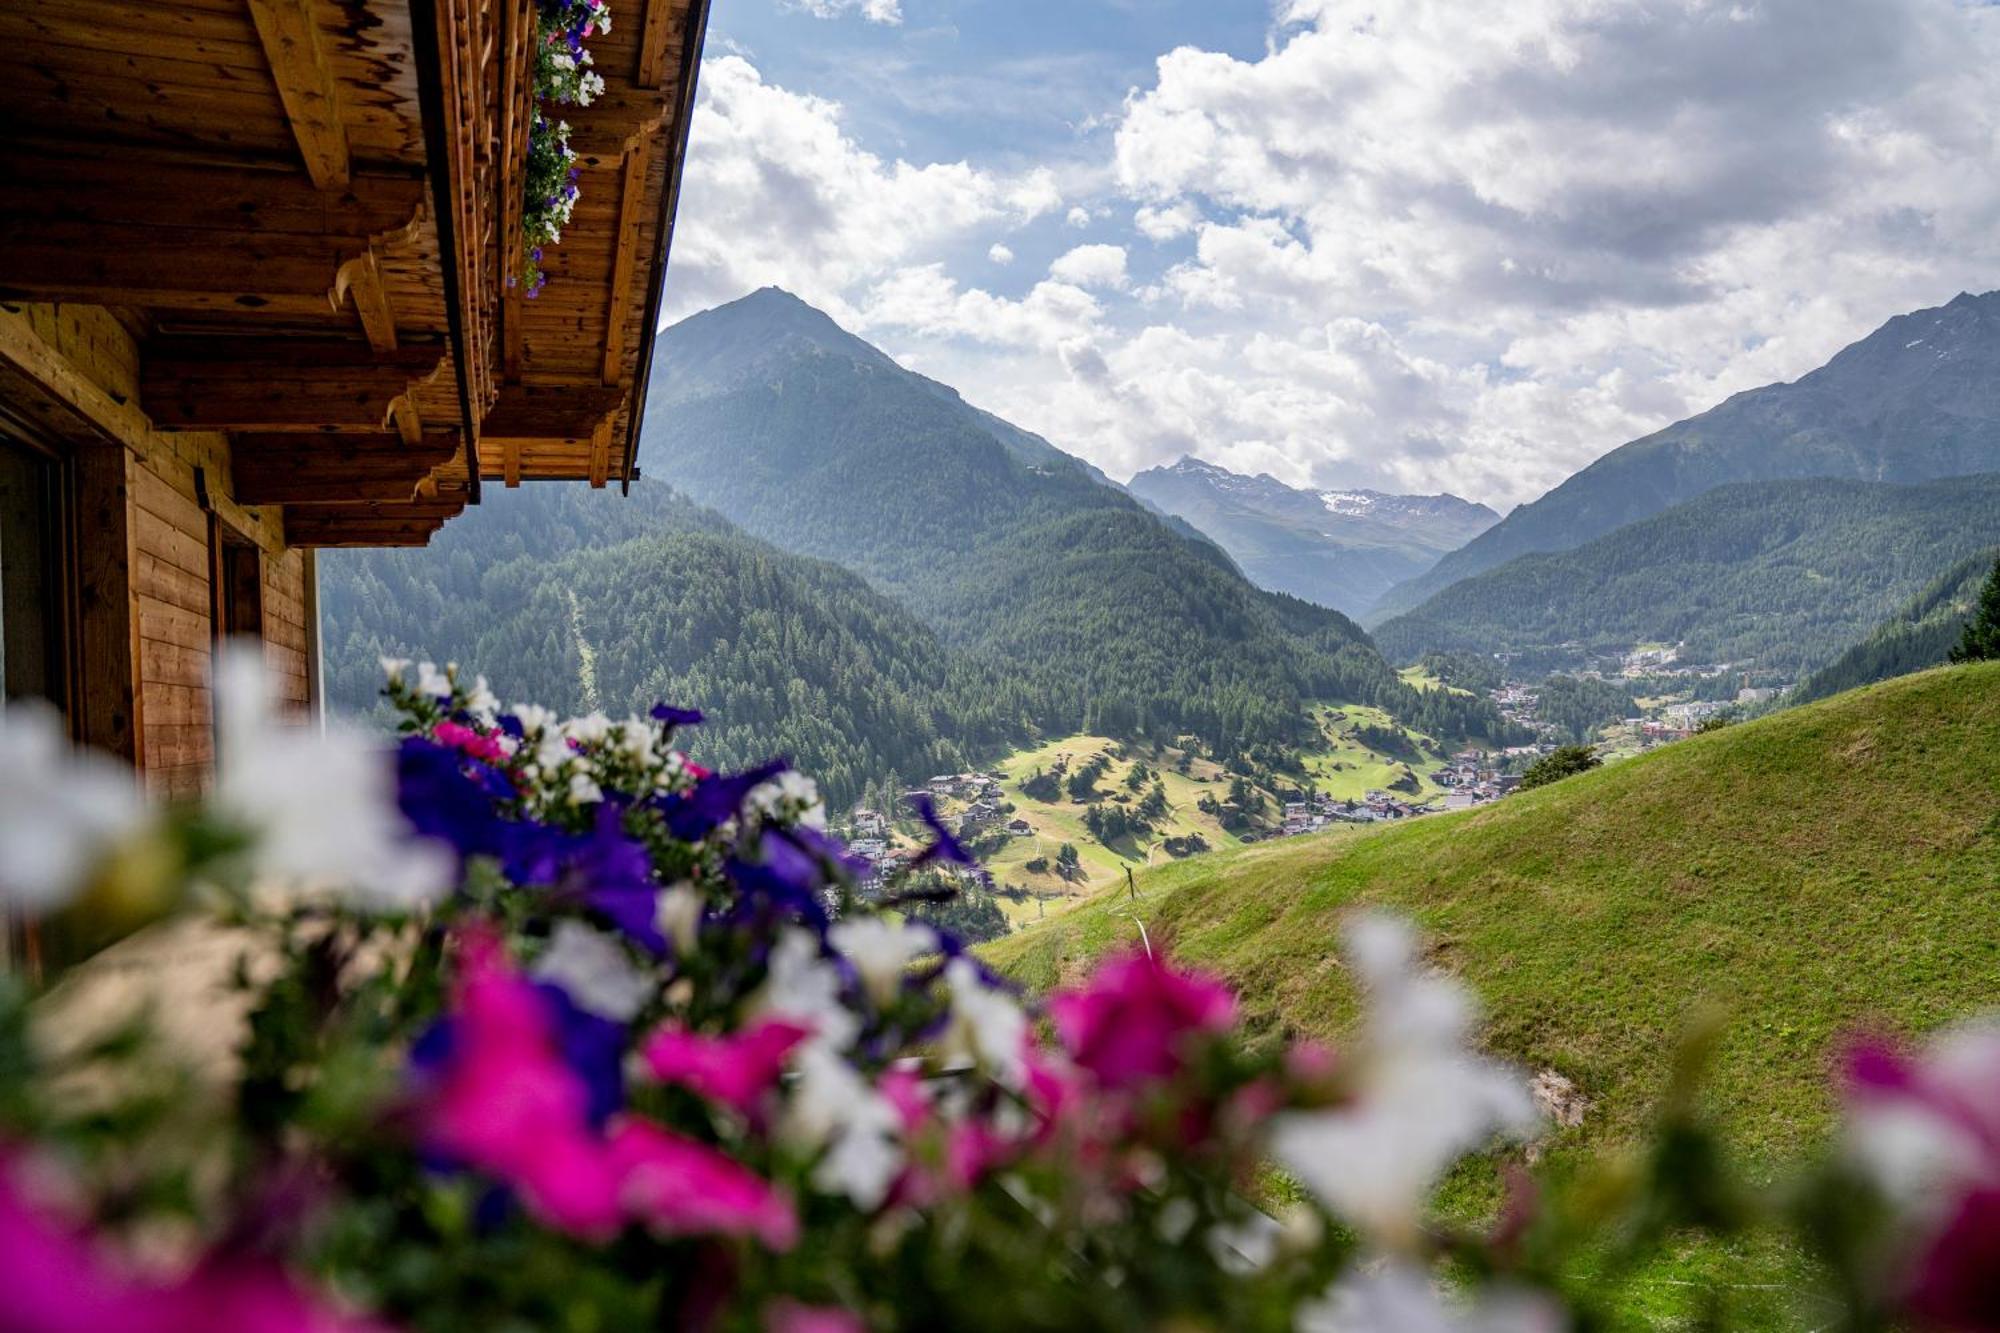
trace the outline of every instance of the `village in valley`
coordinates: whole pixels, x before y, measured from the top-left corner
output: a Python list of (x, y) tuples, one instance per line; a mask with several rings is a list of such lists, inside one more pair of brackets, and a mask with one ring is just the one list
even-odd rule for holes
[[(841, 828), (850, 851), (869, 867), (859, 889), (871, 898), (902, 882), (925, 839), (914, 810), (925, 799), (979, 859), (1001, 912), (1016, 926), (1123, 883), (1128, 871), (1220, 847), (1330, 832), (1477, 808), (1510, 796), (1534, 762), (1565, 744), (1587, 744), (1605, 761), (1625, 758), (1763, 709), (1782, 693), (1772, 686), (1751, 686), (1739, 666), (1684, 661), (1680, 645), (1644, 644), (1619, 653), (1579, 658), (1571, 669), (1529, 680), (1504, 653), (1481, 665), (1483, 693), (1524, 738), (1517, 744), (1450, 748), (1397, 724), (1379, 708), (1327, 704), (1314, 709), (1322, 744), (1278, 762), (1216, 762), (1191, 747), (1153, 746), (1084, 735), (1059, 738), (1009, 756), (988, 769), (938, 774), (854, 808)], [(1415, 687), (1475, 692), (1432, 674), (1436, 668), (1411, 667), (1403, 675)], [(961, 876), (968, 886), (980, 878), (971, 872), (938, 871)]]

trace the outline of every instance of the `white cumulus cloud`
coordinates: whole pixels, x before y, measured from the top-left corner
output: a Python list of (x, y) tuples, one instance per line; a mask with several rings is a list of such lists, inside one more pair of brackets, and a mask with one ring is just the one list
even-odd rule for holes
[(778, 284), (836, 313), (847, 311), (857, 288), (951, 240), (995, 223), (1020, 225), (1060, 206), (1053, 174), (1042, 167), (1009, 174), (983, 170), (963, 161), (919, 164), (882, 158), (860, 146), (844, 129), (840, 104), (767, 83), (748, 60), (733, 55), (704, 61), (668, 291), (675, 315), (731, 299), (765, 284)]
[(837, 18), (849, 13), (856, 13), (869, 22), (896, 26), (903, 21), (899, 0), (793, 0), (794, 6), (815, 17), (826, 19)]
[[(706, 62), (668, 291), (677, 313), (779, 282), (991, 409), (1120, 475), (1190, 452), (1299, 483), (1452, 491), (1502, 505), (1532, 498), (1602, 452), (1750, 386), (1801, 374), (1894, 314), (2000, 285), (2000, 6), (1951, 0), (1547, 0), (1469, 7), (1461, 0), (1291, 0), (1260, 57), (1173, 47), (1078, 159), (907, 162), (858, 143), (837, 103), (770, 84), (739, 56)], [(1021, 247), (1089, 226), (1103, 243), (1068, 248), (1030, 288), (980, 286)]]
[(1087, 288), (1122, 288), (1127, 282), (1127, 253), (1123, 246), (1109, 244), (1089, 244), (1072, 248), (1050, 264), (1049, 275), (1056, 280)]

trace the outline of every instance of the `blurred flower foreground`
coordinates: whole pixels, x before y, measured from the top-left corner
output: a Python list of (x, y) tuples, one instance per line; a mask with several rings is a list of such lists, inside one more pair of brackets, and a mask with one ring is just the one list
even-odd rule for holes
[[(1354, 919), (1344, 949), (1364, 1007), (1351, 1044), (1338, 1050), (1244, 1034), (1230, 990), (1139, 945), (1036, 1007), (941, 930), (904, 920), (897, 884), (865, 903), (810, 781), (776, 762), (734, 775), (707, 772), (680, 747), (701, 716), (665, 705), (625, 722), (499, 705), (481, 680), (426, 664), (385, 663), (399, 741), (280, 724), (269, 712), (255, 653), (222, 654), (217, 782), (198, 805), (152, 806), (117, 764), (70, 750), (56, 716), (15, 707), (0, 715), (0, 900), (41, 939), (94, 941), (194, 928), (231, 958), (233, 1006), (137, 1015), (79, 1038), (63, 1029), (104, 954), (53, 980), (0, 976), (0, 1333), (425, 1329), (1114, 1329), (1553, 1330), (1616, 1323), (1621, 1277), (1688, 1235), (1789, 1226), (1826, 1278), (1817, 1317), (1828, 1327), (2000, 1325), (2000, 1034), (1968, 1028), (1915, 1055), (1859, 1042), (1851, 1060), (1844, 1141), (1781, 1189), (1733, 1179), (1681, 1086), (1668, 1091), (1654, 1140), (1543, 1186), (1522, 1165), (1541, 1130), (1525, 1077), (1473, 1050), (1474, 1004), (1459, 984), (1424, 969), (1411, 928), (1386, 916)], [(227, 1058), (206, 1069), (159, 1036), (165, 1025), (220, 1031)], [(968, 860), (927, 807), (925, 865)]]

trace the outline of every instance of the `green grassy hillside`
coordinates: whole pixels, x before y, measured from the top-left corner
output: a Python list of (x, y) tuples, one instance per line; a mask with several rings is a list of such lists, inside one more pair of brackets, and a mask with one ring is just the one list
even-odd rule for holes
[(1112, 894), (990, 946), (991, 960), (1035, 988), (1050, 986), (1106, 949), (1138, 941), (1137, 920), (1181, 959), (1220, 971), (1239, 989), (1253, 1025), (1339, 1037), (1353, 1004), (1336, 951), (1341, 917), (1363, 903), (1411, 911), (1430, 935), (1437, 963), (1466, 977), (1486, 1000), (1485, 1043), (1532, 1069), (1554, 1068), (1574, 1080), (1591, 1104), (1571, 1143), (1613, 1141), (1639, 1127), (1662, 1084), (1668, 1057), (1691, 1012), (1711, 1001), (1731, 1018), (1709, 1084), (1714, 1108), (1740, 1143), (1760, 1158), (1778, 1159), (1814, 1140), (1828, 1124), (1827, 1062), (1842, 1033), (1864, 1023), (1915, 1032), (2000, 1003), (2000, 663), (1926, 672), (1694, 739), (1481, 809), (1358, 834), (1303, 838), (1226, 851), (1143, 872), (1138, 904)]

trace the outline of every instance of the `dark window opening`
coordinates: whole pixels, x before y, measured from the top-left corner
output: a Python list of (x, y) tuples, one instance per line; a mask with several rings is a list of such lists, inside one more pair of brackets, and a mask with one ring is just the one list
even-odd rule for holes
[(0, 672), (6, 699), (41, 698), (66, 705), (63, 600), (63, 539), (62, 472), (58, 460), (10, 437), (0, 436)]
[(219, 533), (214, 549), (214, 628), (218, 638), (241, 636), (260, 637), (263, 629), (261, 553), (257, 547)]

